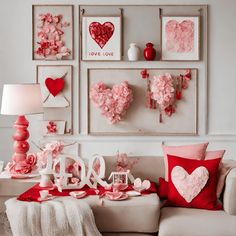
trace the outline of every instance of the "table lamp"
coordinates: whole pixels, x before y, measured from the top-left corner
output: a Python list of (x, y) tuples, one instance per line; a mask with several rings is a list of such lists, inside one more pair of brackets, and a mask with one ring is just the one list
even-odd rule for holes
[(2, 100), (1, 113), (3, 115), (19, 115), (14, 124), (16, 131), (13, 137), (14, 143), (13, 147), (14, 153), (12, 157), (12, 161), (7, 164), (6, 169), (12, 175), (16, 175), (27, 174), (31, 172), (36, 164), (36, 156), (26, 156), (29, 149), (29, 143), (26, 141), (29, 137), (29, 133), (27, 129), (29, 125), (28, 121), (25, 117), (25, 115), (43, 113), (42, 100), (42, 96), (40, 88), (40, 84), (5, 84), (3, 88)]

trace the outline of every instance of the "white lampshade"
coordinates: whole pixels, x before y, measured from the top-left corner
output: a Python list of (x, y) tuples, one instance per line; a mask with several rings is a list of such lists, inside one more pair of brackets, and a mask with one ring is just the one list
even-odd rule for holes
[(42, 100), (42, 96), (40, 88), (40, 84), (6, 84), (3, 88), (2, 103), (1, 110), (1, 114), (6, 115), (22, 115), (33, 114), (42, 113), (43, 111)]

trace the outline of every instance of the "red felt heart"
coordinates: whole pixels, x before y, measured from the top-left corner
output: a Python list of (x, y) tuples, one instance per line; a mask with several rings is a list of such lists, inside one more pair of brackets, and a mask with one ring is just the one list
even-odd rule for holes
[(110, 22), (106, 22), (102, 24), (98, 22), (92, 22), (89, 26), (89, 30), (90, 34), (93, 39), (100, 47), (102, 49), (106, 44), (112, 36), (114, 32), (115, 28), (113, 24)]
[(51, 79), (53, 78), (48, 78), (45, 80), (45, 84), (50, 93), (55, 97), (61, 90), (62, 92), (63, 86), (64, 88), (65, 81), (61, 78)]

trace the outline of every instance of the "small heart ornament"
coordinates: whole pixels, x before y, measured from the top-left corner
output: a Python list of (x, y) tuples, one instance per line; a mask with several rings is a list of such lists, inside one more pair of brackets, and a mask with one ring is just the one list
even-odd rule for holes
[(136, 178), (134, 181), (134, 190), (141, 192), (141, 191), (149, 189), (151, 186), (151, 184), (149, 180), (145, 180), (142, 182), (140, 178)]
[(54, 97), (62, 91), (64, 87), (65, 83), (64, 79), (60, 78), (53, 79), (49, 77), (50, 78), (46, 78), (45, 83), (46, 86), (48, 90)]

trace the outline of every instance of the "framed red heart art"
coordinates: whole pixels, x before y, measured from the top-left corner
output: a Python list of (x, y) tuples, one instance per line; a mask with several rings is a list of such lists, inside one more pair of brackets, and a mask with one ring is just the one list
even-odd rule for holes
[(40, 85), (42, 94), (43, 102), (44, 114), (42, 124), (42, 129), (43, 135), (68, 134), (72, 132), (72, 79), (73, 71), (72, 66), (68, 65), (37, 65), (37, 81)]
[(161, 48), (162, 54), (161, 56), (162, 60), (171, 61), (196, 61), (200, 59), (200, 16), (162, 16), (161, 21)]
[(117, 60), (121, 60), (121, 16), (82, 16), (82, 60), (99, 60), (106, 61)]

